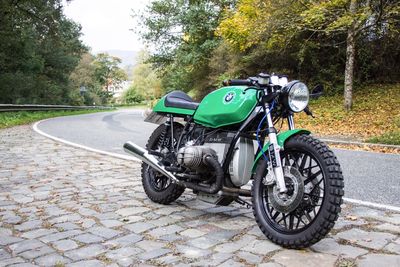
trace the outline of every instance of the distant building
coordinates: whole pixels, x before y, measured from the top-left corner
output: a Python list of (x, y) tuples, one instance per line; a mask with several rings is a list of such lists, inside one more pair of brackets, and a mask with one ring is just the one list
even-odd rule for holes
[(133, 81), (124, 81), (116, 85), (112, 84), (108, 86), (108, 91), (112, 93), (115, 98), (120, 98), (118, 97), (122, 96), (123, 92), (129, 88), (131, 86), (132, 82)]

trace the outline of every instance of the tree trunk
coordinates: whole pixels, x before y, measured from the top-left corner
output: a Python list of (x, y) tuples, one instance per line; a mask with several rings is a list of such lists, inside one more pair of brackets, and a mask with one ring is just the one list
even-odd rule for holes
[[(349, 111), (351, 109), (352, 105), (353, 80), (354, 76), (354, 66), (356, 45), (355, 40), (356, 31), (355, 28), (355, 23), (354, 21), (348, 30), (347, 39), (346, 60), (345, 71), (344, 94), (344, 106), (345, 110)], [(350, 7), (350, 12), (354, 14), (357, 8), (357, 0), (351, 0)]]

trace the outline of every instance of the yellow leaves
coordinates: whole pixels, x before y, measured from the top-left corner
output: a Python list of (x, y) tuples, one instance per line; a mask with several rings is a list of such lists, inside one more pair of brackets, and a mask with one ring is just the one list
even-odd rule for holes
[(317, 119), (313, 119), (303, 114), (296, 115), (296, 121), (299, 127), (308, 129), (317, 135), (330, 136), (348, 136), (362, 141), (375, 136), (379, 136), (389, 132), (400, 131), (400, 109), (396, 108), (400, 106), (400, 84), (381, 86), (379, 85), (373, 85), (354, 91), (354, 108), (349, 112), (343, 111), (343, 98), (341, 95), (330, 97), (323, 97), (316, 101), (310, 102), (310, 107)]
[(239, 50), (243, 51), (254, 45), (259, 43), (261, 35), (264, 29), (264, 25), (260, 20), (264, 21), (268, 16), (267, 8), (269, 1), (249, 0), (240, 0), (235, 11), (227, 10), (225, 13), (226, 18), (222, 20), (216, 31), (217, 35), (221, 36), (229, 43)]

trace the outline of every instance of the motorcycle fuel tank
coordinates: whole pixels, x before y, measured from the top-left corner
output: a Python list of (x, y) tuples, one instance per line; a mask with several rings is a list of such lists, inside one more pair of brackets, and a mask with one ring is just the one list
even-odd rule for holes
[(245, 90), (248, 86), (227, 86), (214, 91), (204, 97), (194, 115), (195, 122), (211, 128), (217, 128), (242, 122), (248, 117), (255, 107), (257, 103), (256, 90)]

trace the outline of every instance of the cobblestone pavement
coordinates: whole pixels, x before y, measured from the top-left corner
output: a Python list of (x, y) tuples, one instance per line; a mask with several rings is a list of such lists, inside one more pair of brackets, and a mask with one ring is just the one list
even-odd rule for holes
[(254, 265), (267, 266), (400, 266), (400, 214), (367, 208), (344, 205), (342, 214), (334, 229), (327, 238), (308, 249), (298, 251), (283, 249), (267, 240), (257, 227), (251, 211), (239, 206), (219, 207), (206, 204), (196, 200), (188, 191), (175, 203), (165, 206), (150, 202), (143, 192), (139, 176), (139, 164), (93, 153), (62, 145), (36, 134), (27, 125), (0, 131), (0, 266), (135, 266), (139, 265), (248, 266)]

